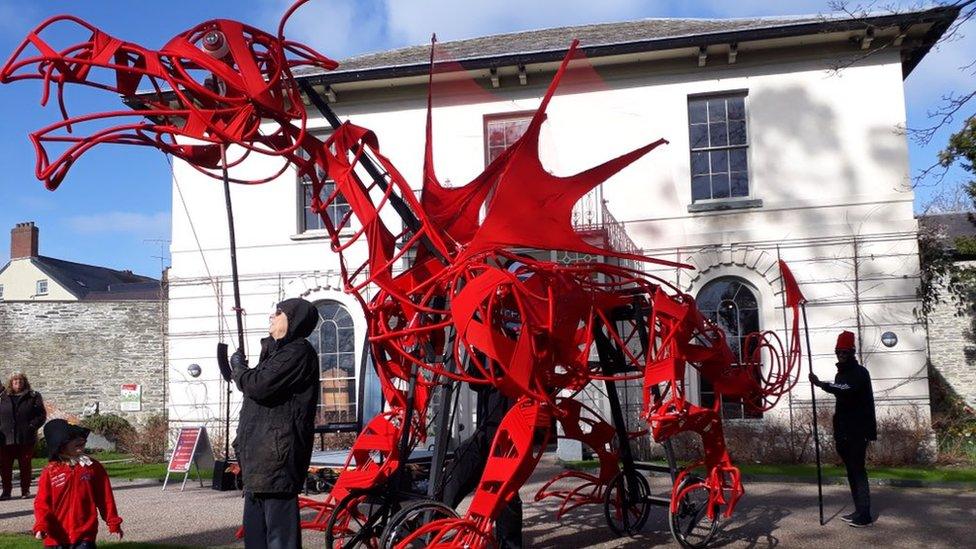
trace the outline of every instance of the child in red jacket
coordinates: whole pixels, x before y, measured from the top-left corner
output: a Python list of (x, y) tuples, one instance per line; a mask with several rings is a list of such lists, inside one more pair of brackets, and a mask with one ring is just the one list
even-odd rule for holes
[(44, 433), (49, 451), (49, 464), (43, 469), (38, 482), (38, 491), (34, 506), (35, 524), (33, 529), (36, 538), (43, 539), (46, 548), (81, 549), (94, 549), (98, 527), (98, 515), (107, 523), (109, 531), (116, 534), (122, 539), (123, 533), (120, 527), (122, 520), (118, 515), (108, 475), (102, 465), (83, 453), (89, 430), (78, 426), (71, 425), (62, 419), (55, 419), (44, 425)]

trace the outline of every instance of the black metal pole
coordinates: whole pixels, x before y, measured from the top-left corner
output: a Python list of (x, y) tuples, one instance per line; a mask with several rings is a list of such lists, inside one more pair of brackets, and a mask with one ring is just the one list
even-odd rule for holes
[[(244, 334), (237, 262), (235, 230), (226, 152), (226, 145), (220, 145), (222, 173), (226, 210), (228, 223), (230, 256), (234, 302), (238, 342), (238, 349), (244, 352)], [(231, 384), (228, 380), (227, 384), (225, 417), (224, 452), (225, 460), (229, 459), (230, 419), (230, 400), (232, 392)]]
[[(820, 450), (817, 413), (815, 387), (811, 382), (812, 413), (813, 411), (813, 436), (815, 444), (815, 451), (817, 471), (819, 516), (820, 526), (824, 525), (823, 497), (822, 488), (822, 472)], [(801, 307), (803, 318), (809, 368), (809, 372), (813, 373), (812, 353), (806, 312), (805, 303), (801, 303)]]
[[(306, 80), (298, 80), (299, 87), (335, 131), (343, 124), (328, 104), (314, 89)], [(420, 232), (422, 228), (420, 221), (400, 196), (395, 193), (391, 193), (389, 202), (407, 227), (415, 233)], [(364, 153), (360, 158), (360, 162), (367, 173), (379, 186), (385, 193), (388, 188), (388, 183), (383, 172), (376, 166), (371, 157)], [(420, 240), (430, 253), (446, 265), (449, 261), (443, 255), (430, 241), (426, 235), (422, 235)]]

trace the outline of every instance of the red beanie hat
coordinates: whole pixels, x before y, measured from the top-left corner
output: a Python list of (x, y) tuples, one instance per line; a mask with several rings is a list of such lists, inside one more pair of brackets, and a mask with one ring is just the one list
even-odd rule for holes
[(855, 334), (849, 331), (844, 331), (839, 334), (835, 347), (835, 350), (855, 350)]

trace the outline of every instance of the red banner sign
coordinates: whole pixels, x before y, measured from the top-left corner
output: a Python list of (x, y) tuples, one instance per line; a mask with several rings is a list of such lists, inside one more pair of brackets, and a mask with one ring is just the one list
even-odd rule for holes
[(169, 462), (168, 471), (184, 473), (188, 472), (192, 463), (197, 443), (200, 437), (201, 427), (185, 427), (180, 429), (175, 448)]

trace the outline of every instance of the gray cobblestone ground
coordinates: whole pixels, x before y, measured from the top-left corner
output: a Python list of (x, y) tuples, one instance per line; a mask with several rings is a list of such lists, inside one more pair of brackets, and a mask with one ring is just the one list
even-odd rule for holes
[[(872, 487), (878, 523), (867, 529), (852, 529), (837, 517), (850, 511), (850, 495), (845, 485), (825, 485), (827, 526), (817, 526), (816, 485), (751, 482), (746, 485), (747, 493), (732, 519), (725, 523), (712, 546), (733, 548), (812, 547), (972, 547), (974, 543), (973, 526), (976, 522), (976, 490)], [(241, 514), (241, 499), (236, 492), (217, 492), (189, 483), (185, 492), (179, 493), (178, 486), (161, 492), (159, 484), (142, 482), (116, 482), (115, 489), (120, 511), (125, 521), (126, 540), (193, 545), (202, 547), (243, 546), (232, 538)], [(554, 520), (555, 501), (525, 504), (526, 540), (529, 547), (566, 549), (581, 547), (603, 548), (668, 546), (677, 547), (668, 534), (665, 510), (655, 508), (644, 532), (635, 538), (615, 540), (603, 524), (602, 509), (597, 507), (579, 509), (570, 513), (560, 523)], [(31, 501), (13, 500), (0, 503), (0, 532), (26, 532), (32, 525)], [(547, 458), (521, 494), (528, 502), (544, 481), (559, 470)], [(305, 547), (324, 547), (322, 534), (310, 534), (305, 539)], [(651, 491), (663, 494), (667, 484), (654, 480)]]

